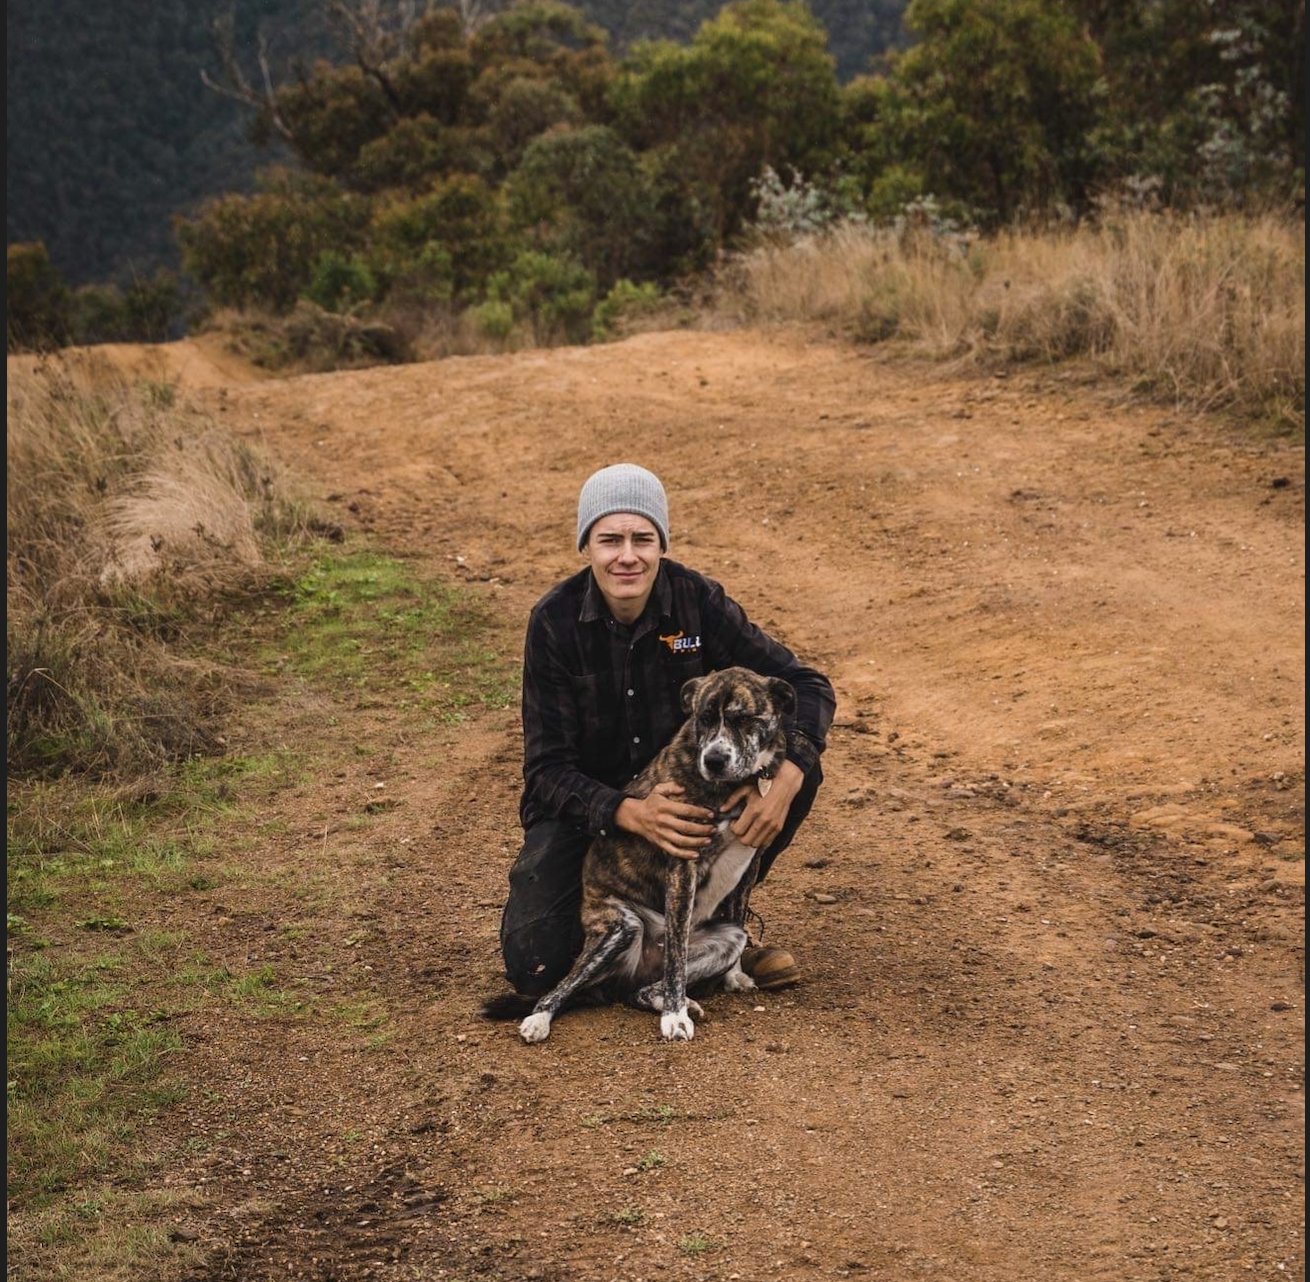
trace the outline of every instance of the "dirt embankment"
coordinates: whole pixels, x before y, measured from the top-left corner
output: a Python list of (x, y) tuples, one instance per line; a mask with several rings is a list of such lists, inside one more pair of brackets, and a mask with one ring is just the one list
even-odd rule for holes
[[(297, 971), (296, 948), (271, 931), (314, 878), (335, 882), (342, 907), (319, 914), (314, 953), (326, 987), (366, 980), (401, 1034), (380, 1050), (308, 1023), (238, 1020), (190, 1030), (188, 1065), (207, 1090), (170, 1140), (169, 1180), (190, 1197), (218, 1277), (601, 1279), (1225, 1279), (1302, 1276), (1303, 452), (1182, 414), (1120, 403), (1068, 373), (962, 377), (792, 333), (673, 333), (601, 347), (289, 379), (242, 380), (210, 361), (195, 384), (233, 427), (265, 442), (357, 531), (473, 584), (495, 611), (498, 644), (513, 653), (532, 600), (579, 563), (569, 548), (577, 487), (594, 466), (625, 459), (655, 468), (671, 493), (673, 555), (720, 579), (756, 620), (831, 674), (840, 700), (815, 816), (757, 897), (769, 934), (800, 957), (807, 982), (780, 996), (716, 998), (694, 1043), (665, 1046), (650, 1018), (614, 1008), (570, 1015), (540, 1048), (471, 1018), (479, 997), (499, 986), (495, 924), (514, 843), (519, 730), (513, 713), (485, 713), (433, 740), (384, 708), (348, 708), (345, 728), (327, 732), (323, 707), (288, 702), (272, 734), (343, 737), (336, 769), (273, 802), (282, 836), (240, 857), (284, 870), (285, 900), (228, 890), (212, 948)], [(365, 838), (333, 825), (382, 776), (398, 804)], [(233, 1138), (191, 1157), (184, 1128)], [(182, 351), (184, 382), (200, 358)]]

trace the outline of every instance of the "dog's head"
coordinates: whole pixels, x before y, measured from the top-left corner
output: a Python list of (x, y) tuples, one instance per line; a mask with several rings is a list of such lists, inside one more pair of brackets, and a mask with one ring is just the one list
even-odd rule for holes
[(697, 770), (708, 782), (741, 782), (762, 771), (771, 772), (786, 748), (783, 718), (795, 710), (796, 696), (793, 687), (784, 680), (761, 676), (745, 668), (733, 667), (689, 680), (681, 688), (682, 709), (688, 713), (695, 746)]

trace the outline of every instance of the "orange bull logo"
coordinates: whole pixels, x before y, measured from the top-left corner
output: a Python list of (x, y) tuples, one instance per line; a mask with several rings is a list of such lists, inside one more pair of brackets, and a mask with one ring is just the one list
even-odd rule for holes
[(660, 635), (659, 639), (675, 654), (684, 653), (697, 653), (701, 646), (701, 639), (699, 635), (692, 637), (686, 636), (683, 630), (679, 630), (676, 634)]

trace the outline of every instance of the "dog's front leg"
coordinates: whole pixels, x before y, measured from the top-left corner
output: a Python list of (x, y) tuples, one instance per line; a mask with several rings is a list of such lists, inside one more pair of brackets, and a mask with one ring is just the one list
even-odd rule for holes
[(661, 1034), (667, 1040), (691, 1040), (694, 1035), (694, 1026), (688, 1007), (687, 988), (687, 962), (698, 869), (693, 861), (675, 858), (667, 880), (665, 922), (664, 988), (661, 1019)]
[(548, 1037), (553, 1018), (574, 996), (578, 990), (603, 979), (616, 958), (633, 943), (641, 929), (641, 924), (631, 911), (617, 911), (609, 920), (602, 919), (589, 930), (583, 948), (570, 971), (559, 984), (537, 1002), (532, 1013), (520, 1023), (519, 1032), (524, 1041), (531, 1043), (543, 1041)]

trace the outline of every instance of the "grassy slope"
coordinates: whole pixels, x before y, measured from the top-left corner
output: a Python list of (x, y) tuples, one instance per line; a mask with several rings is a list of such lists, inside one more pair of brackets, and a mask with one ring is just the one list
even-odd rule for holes
[[(322, 1021), (382, 1045), (390, 1034), (366, 986), (349, 987), (325, 1003), (268, 964), (224, 965), (172, 909), (182, 898), (237, 892), (236, 881), (250, 878), (225, 853), (267, 835), (261, 813), (269, 798), (317, 772), (336, 749), (327, 736), (317, 744), (190, 761), (133, 787), (35, 782), (11, 785), (9, 812), (9, 1195), (11, 1208), (24, 1214), (24, 1256), (51, 1276), (129, 1277), (186, 1263), (190, 1249), (158, 1227), (175, 1207), (150, 1178), (159, 1159), (148, 1141), (161, 1110), (185, 1106), (192, 1088), (171, 1067), (181, 1041), (173, 1026), (184, 1014), (236, 1006), (247, 1016)], [(481, 615), (459, 589), (414, 577), (403, 563), (365, 549), (315, 559), (281, 597), (227, 623), (219, 640), (229, 656), (280, 676), (288, 698), (322, 696), (343, 707), (380, 701), (406, 709), (417, 725), (447, 723), (483, 707), (504, 707), (515, 689), (514, 674), (484, 642)], [(363, 831), (390, 805), (382, 796), (366, 802), (353, 821)], [(305, 913), (313, 913), (315, 887), (299, 879), (293, 890)], [(280, 928), (292, 937), (305, 928), (292, 920)], [(271, 887), (289, 875), (269, 869)]]

